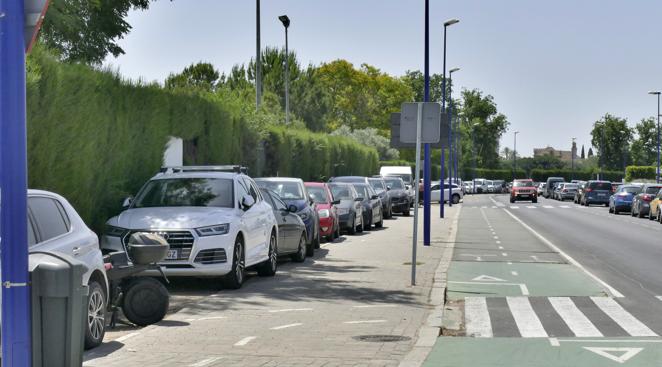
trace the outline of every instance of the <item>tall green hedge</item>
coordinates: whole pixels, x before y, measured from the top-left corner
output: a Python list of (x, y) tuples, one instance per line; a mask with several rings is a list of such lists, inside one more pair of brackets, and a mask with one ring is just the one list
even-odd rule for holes
[(626, 169), (626, 176), (625, 178), (628, 182), (636, 180), (655, 180), (656, 172), (656, 166), (627, 166)]
[[(531, 172), (531, 178), (537, 181), (545, 181), (549, 177), (562, 177), (568, 180), (574, 179), (581, 180), (594, 180), (598, 178), (599, 171), (583, 170), (577, 170), (573, 171), (568, 169), (556, 169), (552, 170), (534, 169)], [(600, 175), (601, 179), (611, 181), (621, 181), (623, 177), (623, 171), (603, 171)]]
[(164, 148), (171, 135), (185, 139), (186, 163), (199, 164), (243, 164), (255, 168), (262, 158), (261, 171), (253, 174), (293, 176), (309, 180), (340, 174), (370, 175), (378, 172), (378, 155), (376, 150), (363, 146), (349, 139), (278, 127), (257, 128), (247, 122), (236, 104), (192, 94), (170, 92), (155, 84), (136, 83), (124, 80), (114, 72), (97, 70), (81, 65), (60, 63), (42, 51), (35, 50), (28, 61), (28, 155), (30, 187), (55, 191), (68, 198), (89, 225), (99, 231), (108, 217), (118, 213), (123, 197), (136, 193), (143, 183), (156, 173), (161, 166)]

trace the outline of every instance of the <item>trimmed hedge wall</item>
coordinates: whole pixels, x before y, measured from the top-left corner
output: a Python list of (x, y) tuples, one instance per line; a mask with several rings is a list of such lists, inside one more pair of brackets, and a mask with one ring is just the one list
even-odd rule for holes
[(134, 83), (124, 80), (113, 72), (96, 70), (82, 65), (61, 63), (37, 48), (28, 59), (28, 145), (29, 187), (54, 191), (68, 198), (87, 223), (98, 232), (108, 218), (118, 213), (123, 197), (136, 193), (144, 182), (154, 175), (161, 166), (165, 145), (171, 135), (185, 140), (185, 163), (190, 164), (243, 164), (248, 166), (253, 174), (293, 176), (309, 180), (340, 174), (370, 175), (378, 172), (378, 155), (376, 150), (359, 144), (349, 139), (278, 127), (256, 128), (246, 121), (238, 104), (185, 93), (172, 93), (155, 84)]
[[(564, 177), (568, 181), (573, 178), (579, 180), (592, 180), (597, 179), (598, 171), (585, 171), (575, 170), (573, 175), (573, 171), (568, 169), (545, 170), (539, 169), (533, 169), (531, 172), (531, 178), (539, 182), (545, 181), (549, 177)], [(601, 174), (601, 179), (611, 181), (621, 181), (623, 177), (623, 171), (603, 171)]]
[(656, 172), (656, 166), (627, 166), (626, 169), (626, 175), (625, 179), (629, 182), (640, 179), (651, 180), (655, 180)]

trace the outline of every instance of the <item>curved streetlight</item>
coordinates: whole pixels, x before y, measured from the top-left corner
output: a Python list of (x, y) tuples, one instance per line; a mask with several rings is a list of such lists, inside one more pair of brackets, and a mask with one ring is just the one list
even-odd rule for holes
[(288, 29), (290, 25), (290, 20), (287, 15), (283, 15), (278, 17), (278, 18), (282, 23), (285, 29), (285, 90), (285, 105), (286, 125), (289, 125), (289, 61), (288, 38)]
[(657, 126), (656, 130), (657, 144), (657, 162), (656, 179), (656, 183), (660, 183), (660, 99), (661, 91), (649, 91), (648, 94), (657, 96), (658, 105), (657, 114)]
[[(444, 113), (446, 112), (446, 40), (447, 28), (455, 24), (459, 23), (459, 19), (451, 19), (444, 22), (443, 53), (443, 70), (442, 93), (442, 105)], [(442, 146), (441, 153), (441, 175), (440, 182), (443, 186), (445, 170), (445, 150)], [(444, 218), (444, 190), (441, 190), (440, 211), (440, 218)], [(452, 133), (452, 129), (449, 125), (449, 166), (451, 161)], [(449, 184), (451, 181), (451, 171), (449, 168)], [(449, 196), (449, 207), (453, 205)], [(449, 194), (453, 193), (449, 190)]]

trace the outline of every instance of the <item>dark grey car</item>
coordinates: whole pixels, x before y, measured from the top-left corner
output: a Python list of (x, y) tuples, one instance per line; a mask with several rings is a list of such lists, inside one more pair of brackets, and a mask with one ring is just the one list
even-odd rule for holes
[(383, 216), (381, 200), (369, 184), (355, 183), (353, 185), (357, 192), (359, 197), (363, 199), (362, 202), (364, 211), (363, 212), (364, 228), (369, 230), (373, 223), (376, 228), (382, 228), (384, 218)]
[(392, 217), (392, 195), (387, 185), (384, 180), (380, 177), (373, 177), (368, 179), (369, 183), (375, 191), (380, 198), (382, 203), (382, 211), (384, 215), (384, 218), (388, 219)]
[(352, 235), (358, 232), (363, 232), (363, 206), (361, 202), (362, 200), (357, 193), (352, 184), (346, 183), (327, 183), (328, 186), (331, 191), (334, 201), (341, 201), (336, 205), (337, 209), (339, 223), (341, 230), (346, 230)]
[(306, 227), (302, 219), (297, 214), (298, 208), (294, 205), (289, 206), (283, 202), (276, 192), (272, 190), (261, 188), (260, 190), (264, 198), (272, 208), (278, 224), (278, 255), (290, 255), (293, 261), (300, 262), (305, 261), (306, 255), (306, 246), (307, 240), (306, 231)]
[(404, 181), (399, 177), (391, 176), (387, 176), (383, 178), (383, 179), (387, 186), (390, 190), (392, 210), (397, 213), (401, 213), (405, 216), (410, 216), (410, 207), (411, 201), (407, 190)]
[(640, 191), (633, 199), (632, 207), (631, 211), (631, 215), (641, 218), (645, 217), (649, 215), (650, 208), (650, 204), (662, 187), (662, 185), (658, 184), (645, 184)]

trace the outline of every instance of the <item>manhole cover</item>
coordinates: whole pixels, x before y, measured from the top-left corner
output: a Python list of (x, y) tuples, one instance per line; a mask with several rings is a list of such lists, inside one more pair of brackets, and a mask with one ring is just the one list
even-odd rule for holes
[(372, 342), (390, 342), (407, 341), (411, 339), (410, 337), (393, 335), (363, 335), (359, 336), (356, 336), (352, 338), (359, 341)]

